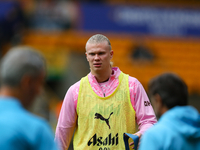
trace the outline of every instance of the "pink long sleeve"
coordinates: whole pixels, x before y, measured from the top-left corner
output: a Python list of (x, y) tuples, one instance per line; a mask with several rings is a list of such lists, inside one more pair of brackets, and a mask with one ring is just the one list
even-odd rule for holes
[(55, 141), (56, 141), (58, 145), (61, 150), (67, 150), (70, 144), (73, 134), (74, 130), (76, 126), (77, 117), (76, 108), (74, 100), (74, 92), (79, 84), (79, 82), (72, 86), (71, 86), (65, 96), (60, 113), (56, 129), (55, 137)]
[(136, 121), (139, 127), (139, 133), (143, 134), (147, 129), (157, 122), (157, 120), (155, 114), (148, 97), (143, 87), (139, 81), (135, 78), (131, 77), (129, 77), (129, 88), (130, 90), (131, 102), (136, 113)]

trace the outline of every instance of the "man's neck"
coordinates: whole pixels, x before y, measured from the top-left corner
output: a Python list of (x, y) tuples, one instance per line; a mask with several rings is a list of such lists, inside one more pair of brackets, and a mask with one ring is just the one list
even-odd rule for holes
[(94, 74), (92, 73), (95, 77), (98, 83), (100, 83), (108, 81), (111, 75), (112, 71), (112, 69), (108, 70), (110, 71), (105, 72), (100, 74), (99, 72), (99, 74), (97, 73)]
[(19, 100), (22, 104), (23, 106), (23, 98), (20, 93), (19, 88), (15, 88), (6, 86), (2, 86), (4, 87), (1, 87), (0, 92), (0, 96), (9, 97), (13, 97)]
[(16, 90), (13, 90), (15, 89), (10, 87), (4, 86), (3, 86), (2, 88), (1, 86), (0, 93), (1, 96), (12, 97), (18, 97), (16, 96), (17, 94)]

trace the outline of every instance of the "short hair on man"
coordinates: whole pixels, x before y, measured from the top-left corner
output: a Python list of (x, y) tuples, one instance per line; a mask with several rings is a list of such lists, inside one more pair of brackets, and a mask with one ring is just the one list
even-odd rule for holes
[(183, 80), (177, 75), (173, 73), (165, 73), (163, 74), (158, 76), (152, 79), (149, 83), (148, 87), (150, 96), (155, 96), (153, 95), (159, 94), (161, 98), (164, 105), (165, 105), (170, 109), (176, 106), (183, 106), (187, 105), (188, 101), (188, 91), (187, 86)]
[(101, 34), (96, 34), (92, 36), (92, 38), (91, 36), (87, 42), (88, 43), (100, 43), (106, 41), (107, 41), (111, 51), (111, 48), (112, 50), (110, 40), (105, 36)]
[(46, 67), (45, 60), (41, 54), (34, 49), (30, 47), (26, 46), (16, 46), (18, 47), (14, 47), (9, 50), (4, 57), (1, 62), (1, 69), (0, 74), (1, 84), (3, 85), (7, 85), (12, 87), (17, 86), (19, 85), (21, 80), (24, 75), (29, 75), (35, 77), (36, 77), (42, 73), (43, 71), (47, 71), (45, 69)]

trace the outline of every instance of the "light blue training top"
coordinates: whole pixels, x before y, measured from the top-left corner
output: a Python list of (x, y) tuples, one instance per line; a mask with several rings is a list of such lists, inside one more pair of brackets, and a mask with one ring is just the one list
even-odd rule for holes
[(21, 103), (18, 100), (14, 98), (8, 97), (0, 97), (0, 150), (57, 150), (57, 145), (55, 144), (53, 134), (51, 129), (47, 122), (41, 118), (38, 117), (30, 113), (22, 107)]
[(139, 150), (200, 150), (200, 116), (198, 112), (194, 107), (190, 106), (178, 106), (171, 109), (162, 115), (160, 119), (157, 124), (156, 124), (145, 132), (144, 134), (141, 138), (141, 144), (140, 142)]

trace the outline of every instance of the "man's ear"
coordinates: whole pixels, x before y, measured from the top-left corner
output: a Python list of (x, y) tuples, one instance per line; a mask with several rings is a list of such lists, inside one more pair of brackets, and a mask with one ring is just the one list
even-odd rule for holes
[(21, 87), (25, 89), (29, 88), (32, 81), (31, 77), (27, 75), (24, 75), (21, 80)]
[(110, 52), (111, 60), (113, 57), (113, 53), (114, 53), (112, 49)]
[(159, 94), (155, 94), (154, 98), (155, 97), (156, 104), (157, 102), (158, 109), (161, 109), (163, 107), (163, 103), (161, 98)]
[(86, 58), (88, 62), (87, 52), (85, 52)]

